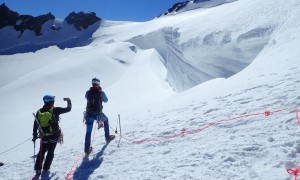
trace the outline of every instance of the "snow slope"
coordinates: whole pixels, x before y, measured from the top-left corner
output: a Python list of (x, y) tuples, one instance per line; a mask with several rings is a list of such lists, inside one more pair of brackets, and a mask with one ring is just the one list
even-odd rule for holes
[[(163, 58), (166, 64), (168, 73), (167, 78), (174, 90), (180, 92), (195, 86), (210, 79), (223, 77), (227, 78), (240, 71), (252, 62), (268, 43), (272, 41), (272, 36), (280, 26), (291, 18), (296, 18), (299, 16), (297, 8), (300, 6), (296, 1), (280, 2), (268, 1), (252, 1), (244, 0), (224, 4), (213, 8), (192, 10), (173, 16), (162, 17), (156, 20), (142, 23), (123, 24), (111, 27), (109, 23), (94, 33), (94, 37), (100, 37), (95, 42), (127, 41), (131, 42), (142, 48), (156, 48)], [(178, 78), (177, 74), (186, 74)], [(179, 62), (180, 67), (174, 68)]]
[[(29, 179), (33, 172), (33, 146), (30, 140), (7, 152), (1, 153), (31, 137), (33, 119), (31, 113), (42, 107), (42, 96), (49, 93), (56, 96), (56, 106), (65, 106), (62, 97), (71, 97), (73, 105), (72, 111), (61, 116), (61, 125), (65, 136), (65, 143), (57, 148), (50, 175), (54, 179), (65, 179), (73, 164), (76, 170), (72, 175), (74, 179), (279, 179), (292, 179), (285, 168), (295, 168), (300, 162), (299, 126), (297, 123), (295, 107), (300, 107), (300, 69), (299, 52), (297, 46), (300, 42), (299, 3), (295, 0), (287, 2), (279, 1), (241, 0), (204, 10), (194, 10), (171, 17), (166, 17), (143, 23), (126, 22), (122, 23), (106, 21), (94, 35), (93, 43), (84, 47), (61, 50), (55, 47), (50, 47), (33, 53), (19, 54), (8, 56), (0, 56), (0, 94), (1, 134), (0, 161), (6, 164), (0, 168), (0, 179)], [(168, 67), (168, 61), (177, 60), (165, 58), (171, 55), (180, 55), (186, 58), (188, 54), (200, 57), (199, 52), (208, 53), (207, 57), (214, 54), (218, 57), (232, 57), (232, 51), (238, 47), (244, 47), (245, 52), (240, 54), (253, 57), (247, 60), (250, 64), (236, 74), (227, 78), (217, 78), (203, 83), (180, 93), (174, 93), (166, 80), (170, 72), (177, 74), (176, 66)], [(109, 99), (108, 103), (104, 105), (104, 111), (110, 119), (110, 123), (114, 130), (120, 113), (123, 139), (118, 138), (106, 146), (102, 130), (96, 131), (93, 140), (94, 152), (87, 158), (81, 159), (85, 131), (85, 127), (82, 123), (82, 113), (85, 107), (84, 93), (89, 88), (91, 78), (100, 76), (101, 84)], [(228, 46), (216, 41), (216, 45), (206, 46), (199, 44), (187, 46), (188, 42), (203, 42), (204, 37), (211, 33), (214, 40), (224, 37), (224, 33), (213, 34), (225, 29), (230, 32), (231, 40)], [(171, 30), (180, 33), (180, 38), (164, 47), (165, 41), (159, 42), (163, 36), (159, 32)], [(186, 64), (192, 68), (198, 69), (197, 61), (178, 58), (178, 66), (189, 71)], [(181, 71), (182, 76), (174, 76), (174, 83), (185, 84), (181, 77), (186, 75)], [(265, 25), (272, 27), (272, 31), (265, 34)], [(151, 37), (154, 47), (142, 37)], [(220, 61), (219, 66), (228, 66), (228, 61)], [(264, 116), (264, 111), (276, 111), (269, 116)], [(195, 22), (200, 22), (204, 25), (193, 29)], [(169, 51), (179, 50), (177, 54)], [(189, 133), (184, 135), (178, 135), (183, 132)], [(208, 71), (215, 73), (214, 69)]]

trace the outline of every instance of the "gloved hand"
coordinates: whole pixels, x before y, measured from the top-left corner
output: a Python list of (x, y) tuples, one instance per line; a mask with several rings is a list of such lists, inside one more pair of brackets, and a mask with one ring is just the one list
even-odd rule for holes
[(33, 134), (32, 142), (33, 141), (34, 143), (37, 138), (38, 140), (38, 136), (35, 134)]
[(64, 101), (70, 101), (70, 98), (63, 98)]
[(102, 121), (98, 121), (97, 124), (98, 122), (98, 129), (105, 127), (104, 126)]

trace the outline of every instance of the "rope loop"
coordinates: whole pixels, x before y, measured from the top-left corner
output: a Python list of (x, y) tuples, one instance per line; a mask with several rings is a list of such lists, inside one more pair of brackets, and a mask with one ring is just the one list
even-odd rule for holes
[(298, 175), (298, 173), (300, 169), (300, 164), (298, 167), (294, 169), (290, 168), (287, 169), (288, 174), (293, 175), (294, 176), (294, 180), (296, 180)]

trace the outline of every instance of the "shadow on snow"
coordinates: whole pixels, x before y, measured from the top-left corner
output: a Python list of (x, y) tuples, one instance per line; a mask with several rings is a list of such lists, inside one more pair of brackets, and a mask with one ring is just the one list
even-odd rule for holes
[(94, 171), (100, 167), (103, 161), (103, 157), (102, 157), (105, 150), (108, 144), (105, 144), (102, 148), (100, 152), (99, 151), (96, 155), (95, 154), (91, 160), (87, 157), (84, 157), (81, 164), (74, 173), (73, 175), (73, 179), (76, 180), (84, 180), (89, 179), (89, 178), (93, 173)]

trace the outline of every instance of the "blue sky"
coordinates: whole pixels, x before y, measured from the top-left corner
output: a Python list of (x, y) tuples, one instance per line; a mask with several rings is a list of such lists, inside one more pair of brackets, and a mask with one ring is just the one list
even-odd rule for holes
[(49, 13), (50, 12), (57, 18), (64, 19), (69, 13), (73, 11), (77, 12), (82, 11), (92, 11), (96, 13), (98, 17), (109, 20), (134, 21), (147, 21), (152, 19), (164, 12), (177, 2), (182, 2), (186, 0), (0, 0), (0, 4), (4, 3), (11, 9), (18, 12), (19, 14), (36, 16)]

